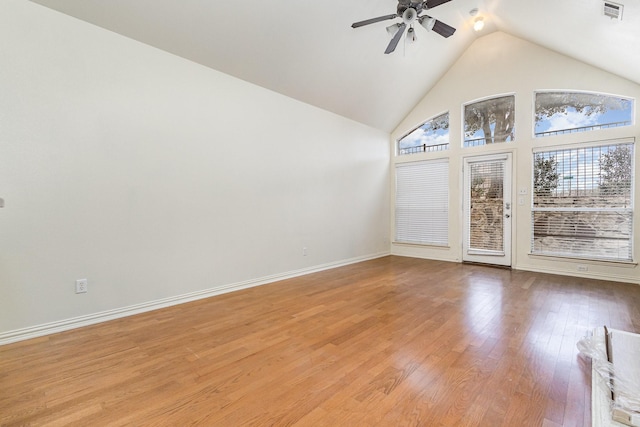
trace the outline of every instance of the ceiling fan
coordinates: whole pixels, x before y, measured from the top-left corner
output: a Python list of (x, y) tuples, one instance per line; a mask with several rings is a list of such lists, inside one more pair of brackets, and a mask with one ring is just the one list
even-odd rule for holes
[(385, 54), (390, 54), (395, 50), (399, 42), (407, 27), (407, 38), (412, 41), (416, 39), (413, 25), (416, 21), (427, 30), (431, 30), (446, 38), (454, 34), (456, 29), (428, 15), (419, 15), (423, 12), (452, 0), (430, 0), (424, 1), (398, 0), (397, 13), (373, 18), (353, 23), (351, 27), (356, 28), (375, 23), (400, 17), (402, 18), (402, 23), (397, 23), (387, 28), (388, 32), (394, 36), (385, 50)]

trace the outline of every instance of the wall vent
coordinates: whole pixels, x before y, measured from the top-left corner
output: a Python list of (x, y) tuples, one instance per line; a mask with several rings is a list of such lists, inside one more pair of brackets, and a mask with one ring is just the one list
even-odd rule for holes
[(623, 5), (608, 1), (605, 1), (603, 11), (604, 15), (613, 19), (622, 20)]

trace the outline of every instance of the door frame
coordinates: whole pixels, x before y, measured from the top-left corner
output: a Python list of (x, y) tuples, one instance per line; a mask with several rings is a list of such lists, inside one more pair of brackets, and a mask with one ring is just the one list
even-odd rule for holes
[[(462, 209), (463, 219), (462, 224), (463, 230), (462, 234), (463, 238), (462, 243), (462, 258), (463, 262), (473, 262), (511, 267), (512, 263), (512, 236), (514, 206), (512, 202), (513, 174), (513, 156), (511, 152), (502, 152), (496, 154), (469, 156), (463, 157), (462, 198)], [(504, 251), (501, 253), (484, 252), (480, 250), (469, 250), (470, 234), (470, 177), (469, 170), (472, 163), (495, 161), (496, 160), (503, 160), (505, 163), (504, 167), (503, 186), (503, 247)]]

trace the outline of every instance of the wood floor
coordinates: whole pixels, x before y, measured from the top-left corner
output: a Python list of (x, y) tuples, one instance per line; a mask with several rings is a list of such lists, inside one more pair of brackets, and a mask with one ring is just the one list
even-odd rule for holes
[(539, 274), (486, 267), (395, 257), (387, 257), (80, 329), (0, 347), (0, 425), (82, 425), (322, 426), (590, 426), (590, 362), (578, 356), (575, 343), (589, 330), (602, 325), (640, 333), (640, 286)]

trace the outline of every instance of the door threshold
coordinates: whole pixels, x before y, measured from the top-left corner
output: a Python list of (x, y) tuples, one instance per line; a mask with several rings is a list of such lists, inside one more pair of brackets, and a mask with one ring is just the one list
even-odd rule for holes
[(507, 270), (513, 270), (511, 266), (500, 265), (496, 264), (477, 262), (471, 261), (462, 261), (463, 264), (490, 267), (502, 269)]

